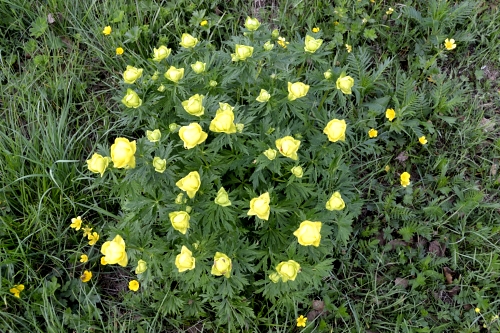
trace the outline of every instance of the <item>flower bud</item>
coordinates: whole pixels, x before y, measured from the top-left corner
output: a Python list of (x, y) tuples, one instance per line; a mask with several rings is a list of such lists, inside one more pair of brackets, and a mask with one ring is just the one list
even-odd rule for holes
[(345, 94), (352, 94), (352, 92), (351, 88), (352, 88), (354, 84), (354, 80), (353, 78), (349, 76), (346, 76), (343, 74), (337, 79), (336, 84), (337, 89), (339, 89)]
[(171, 53), (171, 49), (166, 47), (166, 46), (163, 45), (158, 48), (159, 49), (154, 48), (153, 59), (151, 60), (158, 62), (159, 62), (163, 59), (167, 58)]
[(223, 274), (226, 278), (230, 278), (230, 274), (232, 267), (232, 263), (230, 258), (225, 254), (217, 251), (214, 257), (214, 262), (212, 267), (211, 274), (218, 276), (222, 276)]
[(184, 74), (184, 68), (181, 68), (177, 69), (176, 67), (172, 66), (170, 66), (170, 67), (164, 75), (166, 79), (167, 79), (175, 83), (176, 83), (183, 78)]
[(156, 70), (152, 76), (151, 75), (151, 80), (156, 81), (159, 77), (159, 72), (157, 71)]
[(192, 207), (190, 206), (186, 206), (185, 210), (188, 214), (191, 213), (192, 209)]
[(277, 155), (277, 151), (274, 149), (273, 149), (270, 148), (263, 152), (263, 153), (269, 160), (273, 160), (275, 159)]
[(302, 178), (303, 176), (303, 170), (301, 166), (296, 166), (292, 168), (291, 171), (293, 175), (298, 178)]
[(170, 125), (169, 123), (169, 129), (171, 133), (173, 133), (177, 132), (180, 127), (179, 125), (175, 123), (171, 123)]
[(166, 159), (162, 159), (159, 157), (154, 157), (152, 164), (155, 169), (156, 172), (163, 173), (166, 169), (167, 163)]
[(244, 25), (248, 30), (253, 31), (257, 30), (260, 27), (261, 23), (257, 20), (259, 19), (247, 17)]
[(324, 74), (324, 78), (328, 80), (329, 79), (331, 78), (333, 74), (331, 70), (332, 69), (328, 69), (327, 71), (322, 74)]
[(202, 104), (203, 100), (203, 95), (196, 94), (192, 96), (187, 100), (181, 103), (186, 112), (187, 112), (192, 115), (197, 116), (202, 116), (204, 113), (205, 108), (204, 108)]
[(305, 52), (312, 53), (316, 52), (319, 48), (322, 45), (323, 41), (322, 39), (315, 39), (315, 38), (308, 35), (306, 35), (305, 40), (305, 44), (304, 48)]
[(144, 273), (147, 269), (147, 262), (141, 259), (140, 259), (137, 264), (137, 267), (135, 269), (135, 274), (140, 274)]
[(323, 133), (327, 135), (329, 140), (329, 141), (334, 142), (341, 140), (339, 141), (345, 141), (346, 122), (343, 120), (334, 119), (329, 122), (328, 123), (324, 129)]
[(274, 272), (269, 275), (270, 280), (274, 283), (278, 283), (281, 277), (280, 276), (277, 272)]
[(209, 86), (212, 87), (216, 87), (218, 83), (216, 82), (218, 81), (212, 80), (209, 81)]
[(122, 101), (123, 104), (129, 108), (137, 108), (142, 105), (142, 101), (139, 97), (137, 93), (131, 89), (127, 89), (127, 93), (126, 94), (121, 101)]
[(276, 268), (276, 270), (283, 282), (287, 282), (289, 280), (293, 281), (295, 280), (297, 275), (300, 271), (300, 264), (293, 260), (290, 260), (285, 262), (281, 262)]
[(257, 101), (262, 103), (267, 102), (270, 98), (271, 96), (268, 91), (267, 91), (261, 88), (259, 96), (256, 99)]
[(186, 192), (189, 198), (193, 198), (198, 190), (199, 190), (201, 183), (200, 175), (197, 171), (193, 171), (188, 174), (188, 175), (176, 182), (176, 186), (180, 188), (182, 190)]
[(316, 247), (320, 245), (321, 236), (320, 232), (322, 224), (321, 222), (312, 222), (307, 220), (302, 222), (297, 230), (292, 234), (298, 238), (298, 243), (304, 246), (312, 245)]
[(192, 48), (196, 46), (198, 42), (198, 39), (189, 34), (185, 33), (183, 33), (181, 37), (181, 40), (180, 45), (185, 48)]
[(264, 49), (264, 50), (269, 51), (273, 49), (274, 48), (274, 44), (272, 43), (270, 42), (272, 41), (268, 41), (263, 45)]
[(108, 157), (104, 157), (100, 154), (94, 153), (90, 159), (86, 161), (88, 166), (88, 168), (91, 172), (96, 173), (100, 173), (102, 177), (109, 164), (110, 158)]
[(276, 37), (277, 39), (279, 35), (279, 31), (278, 29), (274, 29), (271, 34), (272, 38), (276, 39)]
[(179, 136), (184, 143), (184, 148), (189, 149), (193, 148), (199, 144), (203, 143), (206, 139), (208, 135), (201, 127), (198, 123), (192, 123), (188, 126), (182, 126), (179, 130)]
[(151, 142), (158, 142), (161, 138), (161, 132), (159, 129), (155, 129), (154, 131), (147, 130), (146, 133), (147, 139)]
[(242, 123), (239, 123), (235, 124), (237, 132), (240, 133), (242, 133), (244, 128), (244, 124)]
[(235, 49), (235, 53), (231, 54), (232, 58), (232, 61), (243, 61), (252, 56), (254, 48), (253, 47), (244, 45), (236, 44)]
[(182, 193), (179, 193), (175, 200), (175, 203), (178, 204), (182, 204), (186, 203), (187, 199), (184, 198), (184, 193), (180, 192)]
[(189, 227), (189, 223), (190, 217), (188, 213), (184, 211), (177, 211), (169, 213), (169, 218), (174, 229), (177, 230), (183, 234), (186, 234), (187, 230)]
[(288, 82), (288, 90), (289, 94), (288, 96), (288, 100), (292, 101), (298, 98), (300, 98), (306, 96), (308, 92), (310, 86), (305, 84), (301, 82), (296, 82), (292, 84), (291, 82)]
[(196, 63), (192, 64), (191, 65), (192, 70), (197, 74), (201, 74), (201, 73), (205, 72), (206, 68), (206, 63), (200, 62), (202, 61), (197, 61)]
[(270, 200), (270, 196), (268, 192), (267, 192), (256, 198), (251, 199), (250, 204), (250, 210), (246, 214), (250, 216), (255, 215), (261, 219), (268, 221), (270, 213), (270, 205), (269, 207)]
[(165, 91), (166, 87), (162, 84), (158, 87), (157, 91), (161, 92)]
[(135, 168), (135, 163), (136, 141), (129, 141), (128, 139), (119, 137), (120, 138), (116, 138), (114, 144), (110, 147), (111, 154), (111, 158), (115, 168)]
[(132, 84), (138, 79), (142, 76), (143, 69), (139, 69), (128, 65), (123, 73), (123, 78), (125, 83)]
[(336, 191), (327, 202), (326, 205), (326, 209), (331, 210), (329, 211), (337, 210), (341, 210), (345, 208), (345, 204), (341, 196), (340, 192)]
[(231, 206), (231, 202), (229, 199), (228, 193), (226, 191), (223, 187), (221, 187), (218, 192), (216, 197), (215, 200), (214, 200), (216, 204), (221, 206), (224, 207)]
[(181, 253), (177, 255), (175, 261), (175, 265), (178, 269), (179, 272), (183, 272), (187, 270), (191, 270), (195, 268), (195, 258), (192, 257), (192, 253), (186, 246), (182, 246), (181, 251)]

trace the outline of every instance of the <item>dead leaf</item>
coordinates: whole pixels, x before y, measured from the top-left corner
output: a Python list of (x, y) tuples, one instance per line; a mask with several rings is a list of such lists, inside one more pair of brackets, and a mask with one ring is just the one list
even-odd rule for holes
[(308, 321), (312, 321), (318, 317), (321, 313), (322, 312), (315, 310), (313, 310), (309, 312), (306, 317), (307, 317)]
[(438, 241), (432, 241), (430, 243), (428, 252), (433, 253), (437, 256), (440, 257), (444, 257), (446, 249), (446, 247), (445, 245), (441, 245)]
[(394, 280), (394, 284), (397, 286), (401, 286), (406, 289), (408, 287), (409, 283), (407, 279), (399, 278), (399, 277)]
[(482, 127), (484, 132), (490, 132), (494, 130), (495, 124), (493, 120), (485, 118), (483, 118), (480, 122), (480, 127)]
[(312, 302), (312, 306), (314, 310), (322, 312), (324, 309), (324, 301), (320, 300), (315, 300)]
[(47, 20), (49, 24), (53, 24), (55, 21), (55, 19), (52, 13), (49, 13), (47, 16)]
[(490, 174), (491, 176), (495, 176), (497, 173), (498, 172), (498, 168), (499, 164), (497, 159), (494, 159), (490, 169)]
[(456, 295), (460, 292), (461, 289), (460, 286), (456, 285), (458, 286), (454, 286), (451, 290), (448, 291), (449, 296), (452, 297)]
[(396, 158), (396, 160), (397, 160), (401, 163), (405, 162), (408, 158), (408, 155), (404, 151), (400, 153)]
[(455, 272), (450, 269), (451, 268), (445, 267), (444, 266), (443, 270), (447, 284), (451, 284), (453, 281), (453, 276), (452, 276)]
[(406, 242), (400, 239), (396, 239), (394, 240), (390, 240), (392, 241), (388, 242), (388, 245), (391, 245), (391, 249), (394, 250), (396, 247), (405, 246), (408, 244)]

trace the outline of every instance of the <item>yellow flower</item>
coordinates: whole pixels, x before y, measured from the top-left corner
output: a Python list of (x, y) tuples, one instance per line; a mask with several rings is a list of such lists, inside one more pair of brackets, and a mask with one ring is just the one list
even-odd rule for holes
[(196, 94), (192, 96), (187, 100), (186, 100), (181, 103), (186, 112), (187, 112), (192, 115), (197, 116), (202, 116), (204, 113), (205, 108), (202, 106), (204, 96), (202, 95)]
[(324, 78), (328, 80), (329, 79), (333, 76), (333, 74), (331, 70), (332, 69), (328, 69), (327, 71), (322, 74), (324, 74)]
[(134, 291), (134, 292), (138, 291), (139, 287), (139, 282), (136, 280), (131, 280), (128, 285), (129, 290)]
[(296, 82), (294, 83), (288, 82), (288, 92), (289, 92), (288, 96), (288, 100), (292, 101), (298, 98), (300, 98), (306, 96), (308, 92), (310, 86), (305, 84), (301, 82)]
[(271, 96), (268, 91), (267, 91), (261, 88), (259, 96), (256, 99), (257, 101), (262, 103), (267, 102), (270, 98)]
[(392, 120), (396, 117), (396, 113), (394, 109), (390, 108), (388, 109), (386, 109), (386, 114), (385, 114), (389, 121), (394, 121)]
[(140, 259), (137, 264), (137, 267), (135, 269), (135, 274), (140, 274), (144, 273), (147, 269), (147, 262), (141, 259)]
[(296, 166), (291, 169), (292, 174), (296, 176), (294, 177), (301, 178), (303, 177), (303, 168), (300, 166)]
[(208, 21), (206, 20), (204, 20), (200, 22), (200, 26), (206, 26), (208, 23)]
[(428, 141), (427, 140), (425, 136), (421, 136), (420, 138), (419, 136), (419, 142), (423, 145), (427, 144)]
[(336, 84), (336, 88), (340, 90), (345, 94), (352, 94), (352, 90), (351, 90), (354, 84), (354, 80), (353, 78), (349, 76), (345, 76), (345, 74), (341, 74), (339, 78), (337, 79)]
[(184, 143), (184, 148), (189, 149), (193, 148), (197, 145), (203, 143), (206, 139), (208, 135), (201, 127), (198, 123), (192, 123), (188, 126), (182, 126), (179, 130), (179, 135), (181, 139)]
[(476, 307), (475, 310), (476, 313), (480, 313), (481, 312), (480, 308)]
[(127, 265), (128, 261), (128, 257), (125, 249), (126, 245), (124, 240), (120, 235), (116, 235), (112, 241), (108, 241), (103, 244), (101, 248), (101, 252), (104, 256), (104, 261), (105, 259), (106, 264), (117, 264), (123, 267)]
[(13, 294), (14, 297), (19, 298), (20, 298), (20, 292), (22, 292), (25, 288), (26, 287), (22, 284), (18, 285), (14, 285), (14, 287), (8, 290)]
[(323, 39), (315, 39), (314, 37), (307, 35), (306, 34), (305, 40), (305, 44), (304, 48), (305, 52), (311, 53), (315, 53), (323, 43)]
[(312, 222), (307, 220), (302, 222), (297, 230), (292, 234), (298, 238), (298, 243), (304, 246), (312, 245), (318, 247), (320, 243), (321, 237), (320, 231), (322, 226), (322, 222)]
[(182, 190), (186, 192), (189, 198), (193, 198), (198, 190), (201, 184), (200, 174), (196, 171), (192, 171), (188, 175), (176, 182), (176, 186), (180, 188)]
[(173, 228), (177, 230), (183, 234), (186, 234), (187, 230), (189, 227), (189, 222), (190, 218), (189, 214), (185, 211), (175, 211), (170, 213), (169, 214), (169, 218)]
[(129, 141), (128, 139), (119, 137), (120, 138), (116, 138), (114, 144), (110, 147), (111, 153), (111, 158), (115, 168), (135, 168), (135, 163), (136, 141)]
[(102, 33), (105, 35), (110, 35), (112, 31), (112, 28), (110, 26), (106, 26), (103, 30)]
[(390, 171), (390, 166), (388, 165), (386, 165), (384, 169), (387, 173), (388, 172)]
[(456, 48), (455, 40), (453, 39), (447, 39), (449, 38), (445, 39), (444, 45), (447, 50), (452, 50)]
[(82, 221), (81, 216), (77, 216), (76, 218), (72, 218), (71, 221), (70, 227), (75, 229), (76, 230), (80, 230)]
[(263, 46), (264, 50), (269, 51), (273, 49), (274, 48), (274, 44), (271, 43), (271, 41), (267, 41)]
[(183, 204), (187, 202), (187, 199), (184, 198), (184, 192), (183, 194), (182, 192), (178, 194), (175, 200), (175, 203), (178, 204)]
[(288, 42), (286, 42), (284, 37), (278, 37), (278, 41), (277, 42), (281, 47), (286, 48), (288, 47), (286, 46), (290, 43)]
[(333, 194), (327, 202), (326, 205), (326, 209), (331, 211), (336, 210), (341, 210), (345, 208), (345, 202), (344, 202), (340, 193), (340, 192), (337, 191), (333, 193)]
[(83, 236), (81, 237), (86, 237), (90, 235), (92, 230), (92, 228), (90, 228), (87, 226), (82, 229), (83, 231)]
[(210, 131), (228, 133), (226, 134), (236, 133), (236, 127), (234, 123), (234, 114), (232, 110), (234, 108), (225, 103), (220, 103), (221, 107), (217, 110), (215, 118), (211, 122), (209, 128)]
[(86, 161), (89, 171), (93, 172), (94, 173), (100, 173), (102, 177), (109, 164), (110, 158), (108, 157), (104, 157), (100, 154), (94, 153), (90, 159)]
[(236, 44), (235, 47), (235, 53), (231, 54), (232, 60), (233, 61), (237, 62), (238, 61), (243, 61), (252, 56), (254, 48), (253, 47), (244, 45)]
[(302, 315), (297, 318), (297, 327), (306, 327), (307, 317), (305, 317)]
[(154, 157), (152, 164), (156, 172), (163, 173), (166, 169), (167, 164), (167, 160), (166, 159), (162, 159), (159, 157)]
[(378, 131), (372, 128), (372, 130), (371, 128), (368, 132), (368, 134), (370, 138), (374, 138), (377, 137), (378, 133)]
[(82, 254), (80, 257), (80, 262), (84, 263), (88, 262), (88, 256), (86, 254)]
[(163, 45), (162, 45), (157, 49), (158, 48), (154, 48), (153, 53), (153, 61), (159, 62), (163, 59), (167, 58), (171, 53), (171, 49)]
[(126, 69), (123, 73), (123, 78), (125, 83), (132, 84), (138, 79), (142, 76), (143, 69), (139, 69), (135, 67), (128, 65), (127, 65)]
[(247, 17), (244, 25), (248, 30), (253, 31), (257, 30), (260, 27), (261, 23), (257, 20), (259, 19)]
[(401, 183), (402, 186), (405, 187), (409, 185), (410, 183), (410, 174), (407, 172), (403, 172), (400, 177)]
[(221, 187), (218, 192), (216, 197), (215, 200), (214, 200), (216, 204), (221, 206), (224, 207), (231, 206), (231, 202), (229, 199), (229, 197), (227, 191), (222, 187)]
[(107, 263), (105, 259), (105, 257), (101, 257), (100, 261), (101, 265), (107, 265)]
[(273, 149), (270, 148), (263, 152), (263, 153), (269, 160), (273, 160), (275, 159), (277, 155), (277, 151), (274, 149)]
[(124, 53), (124, 49), (121, 47), (117, 47), (115, 51), (116, 53), (116, 55), (122, 55)]
[(276, 272), (274, 272), (270, 274), (269, 277), (272, 282), (275, 283), (279, 282), (280, 278), (281, 278), (279, 274)]
[(175, 265), (178, 269), (179, 272), (183, 272), (187, 270), (191, 270), (195, 268), (195, 258), (192, 257), (192, 253), (186, 246), (182, 246), (181, 251), (181, 253), (177, 255), (175, 261)]
[(185, 33), (183, 33), (181, 37), (181, 40), (180, 45), (185, 48), (193, 48), (197, 45), (198, 41), (198, 39), (189, 34)]
[(313, 33), (318, 33), (320, 30), (320, 28), (316, 27), (315, 26), (312, 30)]
[(157, 91), (161, 92), (165, 91), (166, 87), (162, 84), (157, 88)]
[(99, 236), (97, 232), (93, 232), (93, 233), (88, 235), (89, 245), (93, 246), (93, 244), (94, 246), (99, 239)]
[(179, 68), (179, 69), (173, 66), (170, 66), (170, 67), (164, 75), (165, 78), (175, 83), (176, 83), (182, 79), (184, 75), (184, 68)]
[(348, 53), (352, 52), (352, 46), (348, 44), (345, 44), (346, 49)]
[(393, 13), (394, 9), (391, 7), (389, 7), (389, 8), (386, 12), (387, 15), (389, 15)]
[(345, 141), (345, 138), (346, 124), (345, 120), (334, 119), (330, 121), (329, 121), (323, 131), (323, 133), (327, 135), (329, 140), (329, 141), (334, 142), (341, 141)]
[(268, 220), (270, 212), (270, 205), (269, 207), (270, 200), (270, 196), (268, 192), (265, 193), (256, 198), (251, 199), (250, 204), (250, 209), (247, 214), (248, 215), (250, 216), (255, 215), (261, 219), (266, 220)]
[(203, 73), (206, 69), (206, 63), (200, 62), (202, 61), (198, 61), (193, 64), (191, 64), (191, 67), (193, 71), (197, 74), (199, 74)]
[(244, 128), (244, 124), (242, 123), (239, 123), (235, 124), (236, 129), (238, 133), (242, 133)]
[(152, 143), (157, 142), (161, 139), (161, 131), (158, 129), (156, 129), (152, 131), (148, 130), (146, 132), (147, 139)]
[(80, 277), (81, 281), (85, 283), (91, 280), (92, 276), (92, 272), (91, 271), (85, 270)]
[(151, 80), (155, 81), (158, 80), (159, 76), (159, 72), (157, 71), (156, 70), (152, 76), (151, 75)]
[(277, 272), (281, 278), (283, 282), (287, 282), (289, 280), (294, 281), (296, 277), (300, 270), (300, 264), (293, 260), (289, 260), (289, 261), (279, 263), (276, 269)]
[(230, 278), (230, 274), (232, 267), (232, 262), (230, 258), (225, 254), (217, 251), (214, 257), (214, 263), (211, 270), (211, 274), (218, 276), (222, 276), (223, 274), (226, 278)]
[(216, 87), (218, 83), (216, 82), (218, 81), (212, 80), (209, 81), (209, 86), (212, 87)]
[(284, 137), (276, 140), (275, 144), (281, 154), (292, 159), (293, 160), (297, 160), (298, 158), (297, 152), (299, 147), (301, 143), (300, 141), (295, 139), (291, 136), (286, 136)]
[(142, 101), (134, 90), (130, 89), (127, 89), (127, 92), (123, 99), (121, 100), (123, 104), (129, 108), (137, 108), (141, 106), (142, 105)]

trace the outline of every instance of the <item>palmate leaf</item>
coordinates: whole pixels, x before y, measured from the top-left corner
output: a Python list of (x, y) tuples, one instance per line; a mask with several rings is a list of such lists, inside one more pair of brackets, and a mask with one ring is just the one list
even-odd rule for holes
[(353, 216), (350, 214), (349, 214), (341, 216), (336, 222), (337, 226), (336, 242), (343, 243), (344, 247), (347, 243), (350, 237), (353, 230), (352, 226), (353, 220)]

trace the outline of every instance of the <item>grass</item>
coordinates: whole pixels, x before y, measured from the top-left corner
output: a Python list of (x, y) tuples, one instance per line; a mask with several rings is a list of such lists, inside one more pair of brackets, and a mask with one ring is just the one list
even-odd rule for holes
[[(368, 47), (378, 65), (390, 58), (389, 74), (403, 82), (402, 74), (418, 83), (429, 109), (439, 108), (439, 112), (418, 116), (428, 124), (432, 146), (410, 145), (404, 150), (395, 144), (377, 152), (375, 158), (358, 163), (360, 179), (356, 189), (368, 201), (346, 247), (332, 249), (335, 267), (326, 281), (324, 290), (313, 298), (324, 303), (297, 305), (310, 319), (306, 332), (499, 332), (500, 326), (494, 316), (499, 314), (500, 228), (499, 186), (500, 134), (499, 126), (500, 78), (499, 1), (463, 1), (458, 5), (466, 7), (460, 14), (452, 3), (441, 1), (376, 2), (367, 13), (355, 1), (343, 0), (335, 8), (326, 2), (318, 1), (275, 1), (260, 9), (260, 17), (290, 39), (318, 25), (331, 39), (331, 49), (343, 47), (346, 41), (357, 47)], [(238, 34), (244, 18), (254, 10), (252, 3), (219, 1), (117, 1), (103, 2), (50, 0), (46, 2), (11, 0), (0, 3), (0, 98), (0, 296), (3, 302), (0, 314), (0, 332), (121, 332), (226, 331), (206, 318), (180, 321), (151, 303), (161, 302), (170, 294), (151, 291), (130, 295), (127, 291), (126, 279), (134, 274), (118, 269), (102, 273), (95, 283), (81, 284), (78, 278), (83, 267), (78, 260), (85, 242), (68, 228), (70, 218), (80, 215), (101, 229), (120, 218), (119, 199), (87, 172), (85, 162), (96, 149), (95, 142), (109, 142), (112, 137), (127, 132), (120, 119), (119, 101), (115, 97), (122, 70), (130, 61), (138, 64), (150, 55), (155, 41), (172, 43), (206, 17), (212, 30), (201, 35), (219, 47), (229, 36)], [(278, 315), (277, 306), (258, 311), (257, 326), (248, 331), (290, 332), (299, 329)], [(418, 185), (412, 193), (396, 189), (393, 174), (409, 165)], [(445, 33), (459, 40), (456, 51), (431, 57), (431, 44)], [(427, 78), (452, 82), (439, 96)], [(377, 36), (373, 41), (360, 19), (365, 16), (378, 21), (370, 24)], [(112, 21), (118, 33), (114, 39), (104, 37), (100, 31)], [(8, 290), (20, 282), (27, 287), (16, 300)], [(390, 5), (402, 19), (380, 18)], [(416, 20), (408, 6), (413, 6), (426, 19)], [(124, 46), (126, 56), (115, 56), (117, 46)], [(97, 247), (89, 256), (99, 257)], [(55, 19), (53, 23), (46, 21), (49, 14)]]

